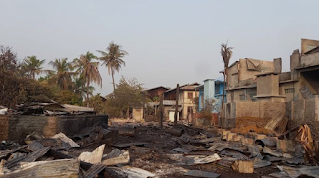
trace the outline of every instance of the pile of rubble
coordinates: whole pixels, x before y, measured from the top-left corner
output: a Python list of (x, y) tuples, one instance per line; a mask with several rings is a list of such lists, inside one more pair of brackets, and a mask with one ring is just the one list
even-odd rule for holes
[[(106, 168), (109, 166), (126, 163), (128, 163), (130, 159), (128, 151), (124, 151), (117, 149), (112, 150), (109, 154), (104, 154), (105, 143), (101, 145), (91, 152), (80, 150), (94, 143), (91, 143), (87, 140), (93, 140), (95, 144), (106, 140), (106, 135), (112, 132), (101, 125), (99, 125), (92, 127), (86, 128), (72, 138), (77, 141), (77, 143), (62, 133), (57, 134), (50, 138), (46, 138), (35, 132), (27, 136), (25, 141), (28, 145), (21, 146), (17, 144), (8, 143), (4, 141), (1, 143), (0, 158), (0, 177), (60, 177), (83, 177), (87, 178), (91, 177), (95, 177), (99, 174), (100, 177), (108, 177), (106, 175), (113, 177), (127, 177), (127, 174), (144, 174), (148, 176), (155, 176), (153, 174), (141, 169), (132, 167), (112, 168)], [(71, 151), (75, 152), (79, 151), (81, 152), (79, 156), (70, 156)], [(8, 148), (5, 151), (4, 148)]]
[(297, 142), (283, 139), (285, 134), (281, 137), (250, 132), (243, 134), (234, 133), (228, 130), (213, 128), (200, 129), (181, 124), (175, 125), (164, 123), (164, 127), (160, 128), (158, 123), (151, 122), (147, 123), (112, 123), (110, 127), (102, 125), (86, 128), (70, 138), (62, 133), (57, 134), (50, 138), (45, 138), (36, 132), (27, 136), (26, 141), (27, 145), (21, 146), (8, 142), (1, 143), (0, 152), (0, 177), (128, 177), (132, 178), (165, 177), (243, 177), (293, 177), (306, 176), (319, 177), (319, 169), (317, 165), (317, 148), (312, 140), (309, 128), (305, 125), (298, 129)]
[(43, 95), (40, 95), (36, 96), (29, 96), (32, 100), (32, 102), (28, 102), (21, 104), (17, 105), (15, 109), (10, 109), (3, 107), (0, 106), (0, 115), (10, 114), (13, 115), (51, 115), (49, 116), (56, 115), (83, 115), (94, 114), (96, 113), (93, 108), (84, 107), (67, 104), (61, 104), (54, 101), (48, 98), (47, 96)]

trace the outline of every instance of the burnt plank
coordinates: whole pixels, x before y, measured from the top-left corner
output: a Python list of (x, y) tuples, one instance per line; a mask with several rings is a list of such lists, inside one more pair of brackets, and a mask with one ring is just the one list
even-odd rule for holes
[(98, 174), (105, 169), (106, 166), (104, 164), (98, 163), (99, 164), (94, 164), (94, 165), (90, 167), (91, 168), (87, 170), (83, 176), (83, 178), (94, 178), (96, 174), (97, 175)]

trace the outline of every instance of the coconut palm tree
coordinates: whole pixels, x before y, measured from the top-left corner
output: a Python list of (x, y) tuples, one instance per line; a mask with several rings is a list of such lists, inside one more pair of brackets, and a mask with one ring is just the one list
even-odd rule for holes
[(222, 102), (222, 107), (223, 109), (224, 102), (224, 98), (226, 86), (226, 83), (228, 83), (228, 76), (227, 78), (228, 72), (228, 68), (230, 59), (232, 56), (233, 51), (232, 53), (232, 51), (233, 47), (228, 47), (226, 42), (226, 44), (221, 44), (221, 54), (223, 59), (224, 65), (224, 70), (223, 75), (224, 79), (224, 83)]
[[(79, 77), (75, 78), (74, 79), (74, 93), (82, 97), (82, 98), (86, 98), (87, 93), (87, 89), (85, 85), (85, 82), (82, 76)], [(89, 95), (92, 96), (95, 89), (93, 86), (90, 86), (89, 89)]]
[(35, 79), (35, 74), (39, 75), (40, 73), (45, 72), (43, 71), (41, 66), (44, 64), (45, 60), (40, 60), (36, 58), (38, 57), (34, 56), (29, 56), (25, 58), (24, 61), (23, 67), (27, 72), (28, 73), (30, 78)]
[(55, 59), (55, 61), (50, 61), (49, 64), (54, 68), (55, 72), (51, 79), (55, 82), (54, 83), (62, 89), (71, 89), (73, 84), (72, 83), (72, 75), (73, 77), (76, 73), (71, 71), (73, 71), (72, 63), (66, 61), (69, 59), (65, 58), (61, 58), (63, 59)]
[(121, 49), (121, 46), (118, 45), (113, 42), (111, 42), (107, 48), (106, 51), (97, 50), (102, 56), (97, 59), (99, 59), (103, 61), (102, 65), (105, 65), (108, 69), (108, 74), (113, 76), (112, 77), (113, 84), (113, 88), (115, 91), (115, 87), (114, 74), (115, 72), (119, 72), (122, 66), (125, 66), (125, 62), (122, 58), (129, 53)]
[(93, 62), (92, 59), (96, 59), (98, 58), (88, 51), (85, 55), (81, 55), (79, 59), (78, 58), (74, 59), (73, 63), (73, 67), (77, 69), (76, 72), (79, 76), (79, 77), (83, 77), (82, 78), (86, 84), (86, 97), (87, 101), (89, 101), (90, 87), (90, 83), (92, 83), (93, 82), (102, 87), (102, 79), (98, 69), (99, 62)]

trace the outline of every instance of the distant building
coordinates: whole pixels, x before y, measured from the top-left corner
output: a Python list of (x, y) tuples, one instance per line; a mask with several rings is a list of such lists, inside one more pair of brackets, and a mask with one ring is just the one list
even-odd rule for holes
[(157, 100), (158, 102), (160, 97), (163, 93), (164, 95), (165, 90), (166, 91), (170, 89), (162, 86), (158, 86), (160, 87), (157, 87), (145, 90), (148, 94), (148, 97), (153, 101)]
[[(197, 89), (200, 84), (196, 83), (192, 83), (194, 84), (189, 84), (183, 85), (179, 87), (179, 94), (178, 101), (179, 99), (179, 104), (181, 104), (181, 111), (180, 118), (183, 119), (192, 119), (194, 112), (195, 114), (196, 108), (196, 103), (194, 102), (194, 98), (198, 97), (199, 93), (198, 89)], [(168, 90), (164, 93), (164, 100), (176, 100), (176, 88)]]
[[(201, 111), (205, 106), (205, 101), (207, 100), (211, 100), (211, 99), (215, 100), (215, 110), (211, 111), (216, 113), (220, 111), (221, 103), (222, 105), (223, 90), (224, 86), (223, 77), (220, 77), (216, 79), (208, 79), (204, 80), (204, 85), (202, 85), (198, 87), (199, 93), (199, 102), (198, 111)], [(226, 96), (226, 92), (225, 95)], [(225, 98), (226, 101), (226, 97)]]

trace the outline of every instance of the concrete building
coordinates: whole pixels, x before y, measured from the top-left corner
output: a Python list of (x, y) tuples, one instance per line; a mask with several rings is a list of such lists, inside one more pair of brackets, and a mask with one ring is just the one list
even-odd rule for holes
[(281, 59), (277, 58), (272, 61), (251, 60), (250, 58), (241, 59), (230, 65), (228, 73), (229, 79), (227, 87), (227, 101), (224, 108), (224, 118), (229, 119), (233, 119), (241, 117), (246, 117), (273, 118), (277, 112), (284, 112), (289, 121), (288, 127), (292, 128), (306, 122), (312, 130), (314, 138), (319, 138), (319, 78), (316, 76), (319, 76), (319, 41), (305, 39), (301, 39), (301, 54), (297, 48), (290, 56), (290, 72), (281, 72)]
[[(205, 106), (205, 101), (208, 100), (212, 99), (215, 100), (215, 109), (211, 112), (216, 112), (217, 114), (220, 110), (221, 105), (222, 101), (223, 91), (224, 86), (223, 77), (220, 77), (216, 79), (208, 79), (204, 80), (204, 85), (202, 85), (198, 87), (199, 93), (199, 102), (198, 111), (201, 111)], [(226, 101), (226, 96), (225, 99)]]
[[(195, 114), (196, 109), (196, 105), (193, 99), (199, 96), (198, 86), (201, 84), (195, 83), (192, 84), (188, 84), (180, 86), (178, 100), (179, 100), (179, 104), (181, 104), (181, 111), (180, 118), (183, 119), (187, 119), (191, 120), (193, 117), (194, 112)], [(176, 101), (176, 88), (168, 90), (164, 93), (164, 100), (171, 100)]]

